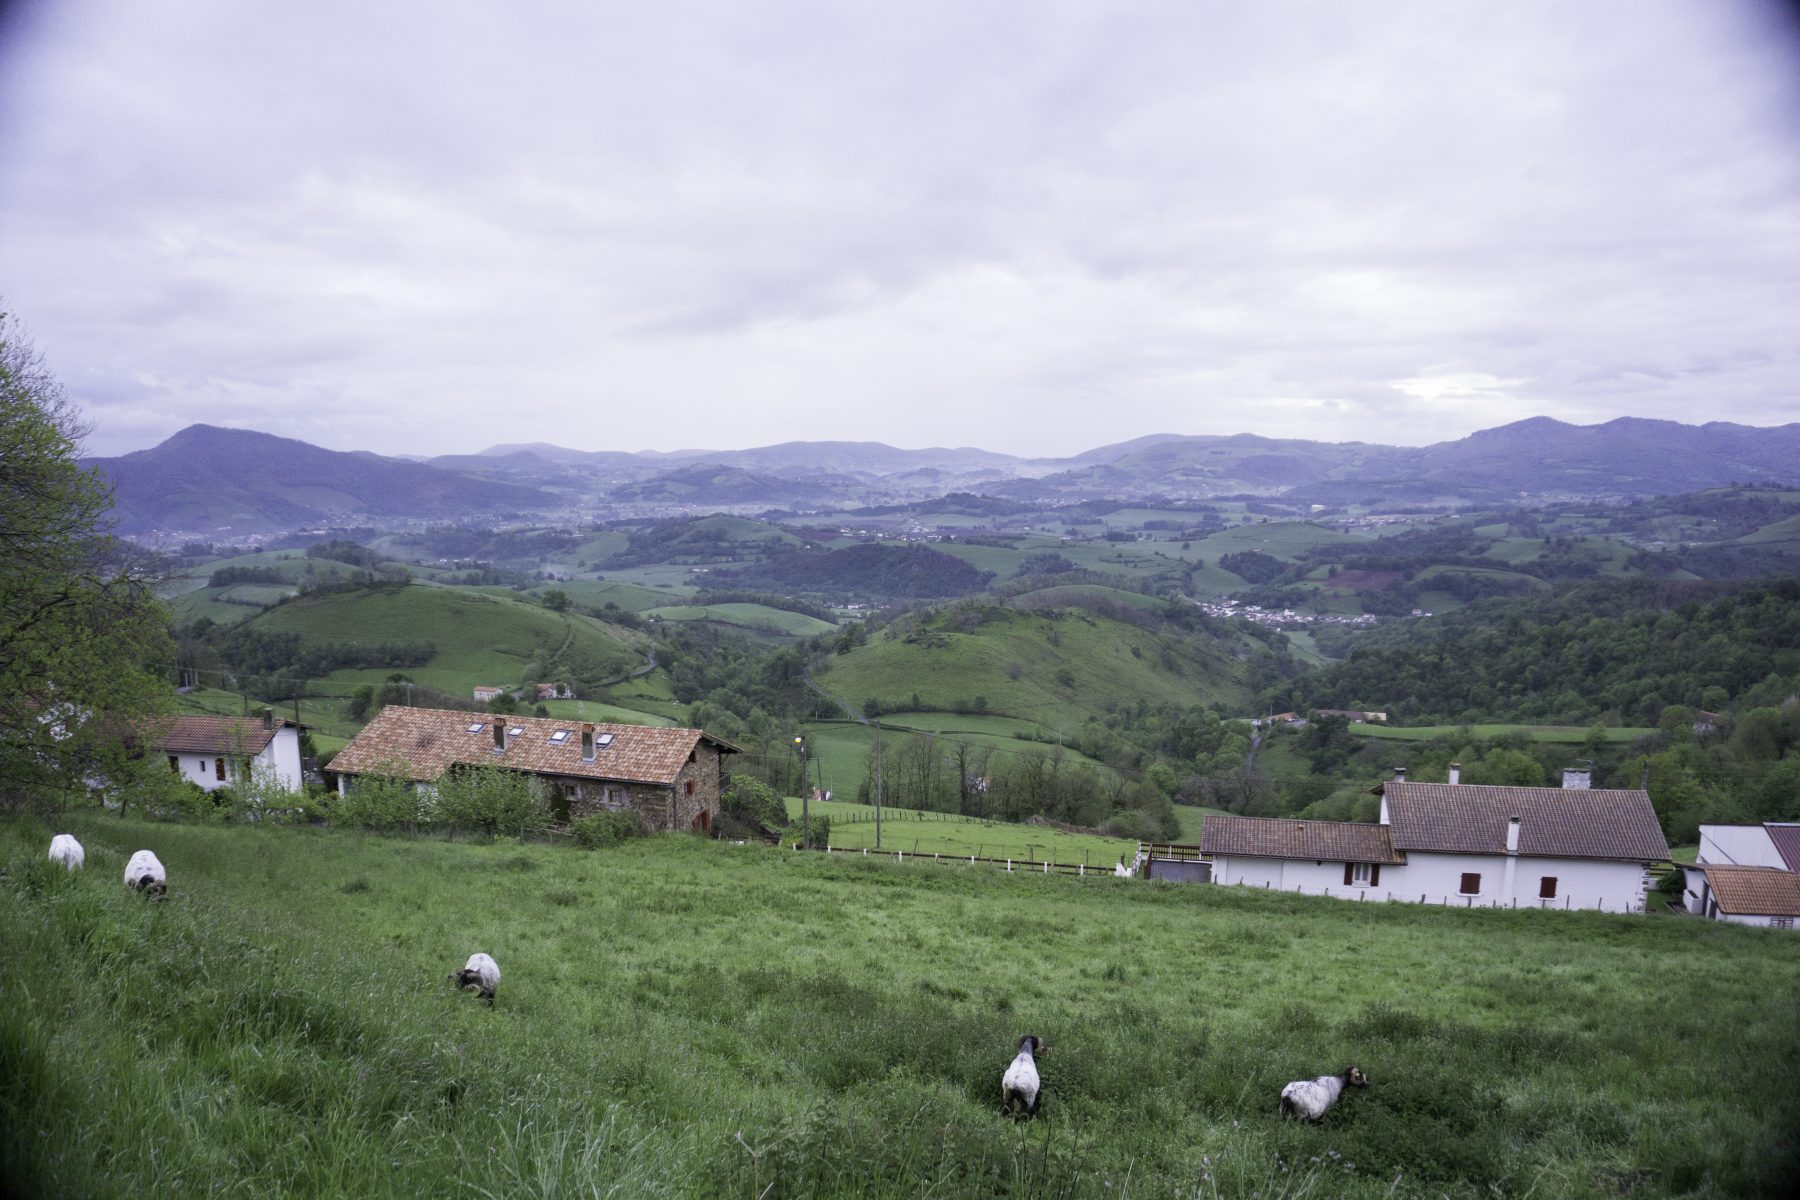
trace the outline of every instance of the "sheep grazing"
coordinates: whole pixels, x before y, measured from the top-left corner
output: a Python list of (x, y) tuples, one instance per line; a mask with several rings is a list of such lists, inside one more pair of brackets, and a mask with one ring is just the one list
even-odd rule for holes
[(1346, 1086), (1367, 1087), (1369, 1080), (1359, 1068), (1352, 1066), (1338, 1074), (1325, 1076), (1310, 1080), (1289, 1082), (1281, 1091), (1281, 1108), (1284, 1116), (1292, 1116), (1312, 1122), (1318, 1122), (1337, 1100)]
[(1040, 1094), (1040, 1080), (1035, 1059), (1038, 1054), (1048, 1053), (1042, 1039), (1035, 1035), (1026, 1035), (1020, 1040), (1018, 1053), (1003, 1074), (1003, 1113), (1015, 1115), (1035, 1115)]
[(494, 1004), (495, 993), (501, 974), (496, 962), (489, 954), (478, 952), (471, 955), (462, 969), (449, 977), (459, 990), (478, 989), (480, 997), (486, 1001), (491, 1008)]
[(124, 883), (149, 897), (160, 899), (166, 895), (166, 870), (154, 853), (146, 849), (135, 852), (131, 857), (124, 871)]
[(85, 859), (83, 847), (74, 836), (66, 834), (57, 834), (52, 839), (48, 856), (51, 861), (61, 863), (68, 870), (72, 871), (83, 867)]

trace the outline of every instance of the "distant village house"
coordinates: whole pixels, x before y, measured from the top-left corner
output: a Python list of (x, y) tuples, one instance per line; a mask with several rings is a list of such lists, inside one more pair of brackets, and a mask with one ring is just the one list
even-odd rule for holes
[(1699, 850), (1694, 864), (1685, 866), (1684, 908), (1690, 913), (1710, 919), (1791, 930), (1800, 914), (1800, 822), (1770, 822), (1759, 825), (1701, 825)]

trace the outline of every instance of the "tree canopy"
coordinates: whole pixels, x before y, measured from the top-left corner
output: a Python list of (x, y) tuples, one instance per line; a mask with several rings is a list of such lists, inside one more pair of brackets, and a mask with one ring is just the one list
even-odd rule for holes
[(0, 778), (10, 799), (89, 778), (122, 743), (130, 721), (155, 710), (168, 690), (154, 668), (169, 659), (165, 615), (150, 586), (144, 555), (109, 534), (110, 495), (103, 481), (76, 461), (80, 438), (87, 432), (79, 414), (10, 315), (0, 311)]

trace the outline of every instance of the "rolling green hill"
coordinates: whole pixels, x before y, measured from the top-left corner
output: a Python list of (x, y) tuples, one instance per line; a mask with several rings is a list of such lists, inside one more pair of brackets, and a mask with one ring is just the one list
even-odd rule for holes
[(849, 653), (832, 656), (816, 681), (856, 707), (873, 698), (884, 710), (907, 711), (927, 708), (985, 712), (1024, 719), (1057, 729), (1069, 729), (1111, 707), (1136, 702), (1240, 706), (1250, 701), (1248, 670), (1238, 648), (1204, 634), (1190, 635), (1162, 632), (1085, 612), (1056, 609), (1029, 612), (995, 605), (965, 604), (895, 622)]
[[(262, 632), (299, 634), (302, 644), (426, 640), (437, 650), (425, 666), (403, 668), (414, 681), (453, 695), (466, 695), (479, 684), (506, 686), (541, 680), (567, 680), (592, 686), (643, 665), (643, 637), (584, 616), (554, 612), (524, 600), (426, 584), (413, 584), (303, 597), (266, 612), (247, 627)], [(331, 678), (353, 682), (377, 682), (395, 668), (372, 667), (334, 672)]]

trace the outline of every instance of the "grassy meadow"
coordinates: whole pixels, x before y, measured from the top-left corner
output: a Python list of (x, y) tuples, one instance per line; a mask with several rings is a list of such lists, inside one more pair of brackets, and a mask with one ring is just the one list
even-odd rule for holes
[[(1734, 1196), (1787, 1194), (1800, 1130), (1800, 943), (1790, 935), (1674, 919), (1365, 905), (1248, 890), (1063, 877), (655, 838), (603, 850), (380, 838), (311, 829), (159, 825), (81, 814), (58, 822), (86, 843), (88, 869), (69, 876), (43, 860), (52, 828), (30, 817), (0, 820), (0, 1120), (0, 1168), (11, 1195), (52, 1196), (998, 1196), (1089, 1197)], [(1315, 1127), (1277, 1117), (1280, 1086), (1355, 1063), (1372, 1078)], [(1000, 1117), (998, 1079), (1023, 1033), (1046, 1038), (1044, 1111), (1030, 1123)], [(493, 952), (505, 973), (494, 1009), (450, 990), (445, 977), (475, 948)], [(144, 846), (168, 864), (171, 899), (147, 904), (120, 887), (121, 862)]]
[[(1085, 864), (1106, 868), (1136, 852), (1137, 841), (1062, 831), (1048, 826), (987, 820), (954, 814), (887, 807), (882, 810), (882, 850), (915, 854), (1018, 859), (1022, 861)], [(814, 815), (826, 815), (832, 822), (828, 839), (833, 849), (858, 850), (875, 847), (875, 806), (835, 799), (811, 803)], [(786, 798), (790, 817), (798, 822), (803, 806), (799, 797)]]

